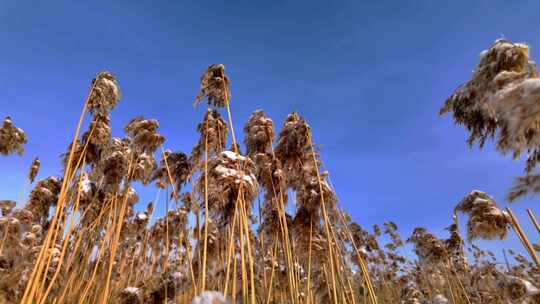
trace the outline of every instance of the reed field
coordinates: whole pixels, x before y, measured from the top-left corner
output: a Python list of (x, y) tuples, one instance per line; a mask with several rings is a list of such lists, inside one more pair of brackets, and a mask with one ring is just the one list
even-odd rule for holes
[[(475, 303), (515, 304), (540, 303), (540, 261), (536, 252), (540, 249), (523, 230), (520, 222), (532, 223), (540, 234), (540, 226), (529, 208), (529, 218), (518, 219), (510, 208), (503, 208), (486, 192), (472, 189), (448, 212), (447, 237), (439, 238), (425, 228), (417, 227), (410, 236), (401, 236), (397, 223), (390, 221), (366, 228), (340, 207), (337, 195), (328, 179), (313, 132), (301, 113), (290, 113), (282, 123), (276, 123), (261, 110), (254, 111), (246, 122), (234, 121), (234, 105), (224, 64), (209, 65), (200, 78), (200, 89), (194, 88), (194, 106), (208, 107), (196, 129), (200, 137), (191, 151), (178, 151), (168, 146), (156, 120), (141, 116), (133, 118), (125, 127), (123, 137), (112, 137), (110, 113), (121, 100), (121, 89), (115, 75), (108, 71), (99, 72), (90, 83), (88, 92), (81, 92), (81, 116), (71, 133), (63, 134), (71, 143), (60, 158), (57, 174), (37, 181), (41, 161), (37, 157), (29, 164), (28, 181), (33, 187), (24, 201), (0, 200), (0, 303), (100, 303), (138, 304), (147, 303), (263, 303), (313, 304), (317, 303), (382, 304), (471, 304)], [(507, 201), (512, 202), (540, 191), (540, 175), (534, 170), (540, 159), (540, 76), (525, 44), (498, 39), (482, 53), (471, 76), (445, 101), (433, 101), (441, 104), (440, 114), (450, 116), (470, 134), (466, 144), (482, 146), (492, 140), (501, 154), (512, 154), (516, 159), (525, 154), (524, 174), (509, 186)], [(0, 129), (0, 157), (14, 157), (25, 152), (25, 144), (31, 140), (17, 125), (17, 117), (5, 117)], [(502, 262), (491, 252), (475, 245), (475, 239), (504, 239), (511, 234), (517, 235), (527, 256), (508, 248)], [(136, 188), (142, 187), (156, 193), (156, 202), (140, 201)], [(411, 245), (415, 252), (406, 255), (405, 244)], [(157, 204), (163, 204), (163, 214), (154, 211)], [(243, 132), (243, 143), (237, 140), (239, 132)]]

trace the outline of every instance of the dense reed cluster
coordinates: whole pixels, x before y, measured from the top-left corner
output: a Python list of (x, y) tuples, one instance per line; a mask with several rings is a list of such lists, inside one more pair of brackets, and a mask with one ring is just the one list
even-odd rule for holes
[[(114, 75), (107, 71), (99, 73), (92, 82), (81, 118), (90, 115), (88, 128), (77, 133), (61, 158), (59, 175), (39, 179), (40, 160), (36, 157), (30, 165), (28, 179), (33, 186), (25, 202), (0, 200), (0, 303), (194, 303), (363, 303), (443, 304), (448, 303), (540, 303), (540, 274), (534, 250), (529, 250), (533, 261), (508, 249), (509, 258), (502, 265), (492, 252), (481, 249), (474, 244), (475, 239), (504, 239), (512, 227), (519, 233), (519, 225), (510, 210), (501, 210), (491, 196), (477, 190), (465, 195), (449, 218), (446, 239), (418, 226), (406, 240), (402, 239), (398, 225), (391, 221), (366, 229), (339, 207), (337, 195), (330, 183), (308, 122), (298, 113), (289, 113), (277, 133), (273, 121), (261, 110), (254, 111), (243, 128), (243, 148), (237, 140), (232, 123), (229, 81), (223, 65), (211, 65), (203, 74), (196, 105), (206, 99), (208, 107), (196, 129), (200, 137), (189, 154), (168, 147), (157, 120), (137, 117), (127, 123), (123, 137), (112, 137), (110, 113), (121, 99), (119, 84)], [(483, 142), (489, 137), (496, 137), (498, 149), (518, 156), (524, 150), (531, 152), (526, 171), (530, 173), (540, 156), (537, 144), (536, 95), (537, 73), (525, 45), (500, 40), (484, 53), (471, 81), (460, 87), (447, 101), (442, 112), (453, 112), (456, 121), (472, 132), (468, 143)], [(0, 131), (0, 154), (23, 153), (27, 135), (7, 117)], [(540, 188), (537, 176), (529, 175), (518, 180), (512, 199)], [(155, 191), (156, 201), (141, 203), (138, 191)], [(463, 240), (458, 219), (462, 212), (467, 218), (467, 239)], [(226, 108), (228, 121), (221, 114)], [(406, 252), (411, 245), (414, 254)], [(519, 236), (527, 244), (526, 236)]]

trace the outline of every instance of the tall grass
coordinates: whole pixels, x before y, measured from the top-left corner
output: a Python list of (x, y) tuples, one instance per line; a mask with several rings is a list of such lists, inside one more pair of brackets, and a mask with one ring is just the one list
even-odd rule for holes
[[(448, 238), (439, 238), (422, 227), (417, 227), (406, 241), (402, 240), (397, 223), (387, 222), (369, 232), (338, 207), (338, 197), (321, 168), (323, 163), (309, 123), (297, 113), (288, 114), (278, 133), (274, 129), (274, 122), (261, 110), (254, 111), (244, 127), (244, 153), (235, 133), (229, 82), (224, 65), (211, 65), (203, 74), (195, 105), (207, 100), (209, 106), (197, 129), (201, 137), (189, 154), (168, 149), (157, 120), (137, 117), (128, 122), (123, 138), (111, 137), (110, 113), (122, 97), (115, 76), (107, 71), (98, 73), (92, 82), (81, 113), (72, 142), (63, 156), (61, 177), (49, 177), (36, 182), (24, 207), (16, 210), (14, 201), (0, 201), (0, 303), (227, 303), (340, 303), (363, 304), (394, 303), (540, 303), (540, 263), (533, 245), (510, 208), (502, 210), (491, 196), (477, 190), (466, 195), (453, 212), (449, 209)], [(537, 71), (530, 63), (526, 46), (498, 40), (482, 57), (471, 81), (459, 88), (447, 101), (442, 112), (452, 112), (456, 121), (471, 131), (470, 144), (496, 136), (498, 148), (503, 152), (511, 151), (517, 156), (525, 149), (531, 150), (525, 176), (517, 180), (509, 195), (510, 201), (538, 189), (536, 176), (531, 174), (539, 154), (536, 139), (537, 115), (535, 110)], [(475, 246), (474, 239), (505, 238), (512, 226), (533, 262), (509, 249), (512, 260), (502, 266), (492, 253)], [(25, 134), (8, 116), (0, 129), (0, 152), (5, 155), (24, 152)], [(137, 213), (135, 207), (139, 202), (134, 182), (148, 188), (156, 187), (156, 200)], [(462, 238), (457, 212), (467, 215), (467, 242)], [(29, 181), (33, 184), (41, 166), (37, 157), (30, 166)], [(417, 258), (409, 259), (404, 253), (406, 242), (413, 247)], [(165, 214), (153, 214), (156, 204), (164, 205)], [(81, 130), (87, 115), (92, 120), (87, 130)], [(533, 213), (528, 211), (532, 223), (540, 231)]]

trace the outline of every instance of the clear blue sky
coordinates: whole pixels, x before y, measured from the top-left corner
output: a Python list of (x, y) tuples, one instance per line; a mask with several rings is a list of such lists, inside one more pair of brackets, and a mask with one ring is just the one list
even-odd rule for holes
[[(394, 220), (406, 238), (415, 226), (421, 225), (443, 236), (454, 205), (471, 189), (481, 189), (496, 197), (501, 204), (514, 176), (520, 175), (524, 164), (498, 154), (489, 146), (483, 151), (467, 148), (464, 128), (453, 125), (450, 117), (439, 118), (437, 112), (447, 96), (460, 84), (468, 79), (481, 51), (499, 37), (530, 43), (533, 58), (540, 58), (540, 1), (213, 1), (0, 1), (0, 116), (11, 115), (15, 123), (27, 131), (29, 140), (24, 157), (0, 157), (0, 198), (19, 199), (24, 188), (28, 165), (35, 155), (42, 159), (41, 177), (59, 173), (59, 158), (72, 136), (90, 80), (99, 70), (108, 69), (117, 74), (124, 98), (112, 114), (114, 134), (119, 135), (130, 118), (139, 115), (159, 120), (169, 148), (189, 152), (197, 138), (195, 127), (202, 117), (205, 106), (193, 109), (192, 101), (197, 92), (200, 75), (210, 63), (224, 63), (232, 82), (232, 108), (237, 134), (252, 111), (262, 107), (279, 128), (288, 112), (298, 111), (309, 120), (343, 207), (363, 226)], [(523, 211), (530, 207), (540, 216), (536, 198), (521, 200), (513, 206), (533, 241), (539, 240)], [(507, 241), (487, 243), (492, 248), (521, 247), (514, 236)]]

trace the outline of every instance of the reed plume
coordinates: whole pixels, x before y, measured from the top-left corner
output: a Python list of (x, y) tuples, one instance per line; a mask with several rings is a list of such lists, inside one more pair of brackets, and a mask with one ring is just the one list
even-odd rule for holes
[(225, 66), (222, 64), (211, 64), (201, 77), (200, 86), (200, 90), (194, 101), (194, 105), (198, 105), (205, 97), (207, 100), (209, 105), (213, 105), (217, 107), (225, 107), (228, 103), (230, 99), (229, 79), (225, 73)]
[[(227, 225), (231, 223), (232, 218), (238, 198), (244, 201), (246, 210), (251, 210), (251, 204), (257, 194), (258, 184), (255, 175), (255, 166), (252, 160), (247, 157), (243, 156), (231, 151), (224, 151), (219, 154), (208, 161), (208, 188), (209, 214), (212, 219), (220, 225)], [(206, 173), (202, 172), (198, 179), (195, 182), (195, 190), (200, 199), (204, 197), (205, 191), (204, 181)]]
[(39, 171), (41, 163), (40, 162), (39, 158), (36, 157), (32, 162), (29, 170), (28, 177), (30, 183), (33, 183)]
[(107, 71), (103, 71), (98, 73), (92, 81), (92, 90), (89, 97), (87, 106), (90, 112), (93, 114), (99, 113), (104, 114), (108, 114), (110, 110), (114, 108), (120, 100), (121, 95), (118, 83), (114, 75)]
[[(62, 156), (63, 177), (49, 177), (36, 182), (25, 203), (18, 207), (14, 200), (0, 200), (0, 303), (201, 303), (360, 303), (364, 304), (391, 303), (537, 303), (539, 298), (540, 274), (536, 265), (520, 254), (510, 251), (510, 259), (501, 264), (495, 254), (461, 239), (456, 211), (468, 214), (468, 240), (505, 238), (510, 220), (489, 195), (474, 190), (456, 206), (448, 237), (444, 238), (417, 227), (407, 242), (412, 245), (414, 256), (402, 239), (397, 222), (387, 221), (366, 231), (338, 206), (338, 196), (331, 184), (308, 122), (298, 113), (289, 113), (276, 137), (273, 121), (261, 110), (254, 111), (244, 126), (243, 146), (236, 140), (230, 107), (229, 80), (222, 65), (211, 65), (203, 76), (196, 104), (207, 99), (209, 106), (227, 107), (228, 123), (218, 111), (209, 107), (196, 129), (200, 136), (190, 155), (164, 148), (165, 138), (159, 131), (159, 121), (139, 116), (128, 122), (123, 135), (113, 136), (110, 112), (119, 101), (120, 93), (116, 79), (110, 72), (99, 73), (93, 81), (75, 136)], [(513, 190), (515, 197), (539, 191), (533, 170), (536, 163), (535, 95), (536, 73), (529, 58), (526, 46), (498, 40), (482, 57), (472, 79), (449, 98), (443, 110), (453, 112), (456, 120), (470, 130), (469, 142), (483, 144), (487, 138), (494, 137), (501, 152), (530, 153), (526, 177), (521, 178)], [(27, 138), (10, 121), (0, 131), (2, 155), (20, 151)], [(158, 186), (153, 202), (141, 206), (150, 182)], [(39, 163), (36, 157), (28, 175), (31, 182), (38, 176)], [(87, 130), (80, 130), (86, 118), (89, 122)], [(87, 109), (92, 117), (84, 117)], [(170, 207), (171, 198), (177, 203)], [(228, 143), (229, 129), (232, 141)]]
[(124, 129), (126, 134), (130, 140), (131, 146), (133, 150), (139, 153), (148, 153), (153, 154), (159, 146), (163, 144), (165, 140), (164, 136), (160, 135), (157, 131), (159, 124), (157, 120), (153, 119), (145, 119), (142, 117), (136, 117), (131, 120)]
[(540, 78), (535, 64), (529, 56), (529, 49), (526, 44), (514, 43), (500, 38), (487, 50), (481, 53), (479, 63), (474, 70), (472, 79), (457, 89), (446, 101), (440, 112), (442, 114), (452, 112), (456, 123), (464, 125), (470, 134), (467, 142), (471, 145), (478, 141), (481, 148), (489, 137), (496, 141), (496, 148), (503, 153), (511, 153), (516, 160), (524, 151), (528, 152), (525, 170), (527, 176), (517, 179), (514, 187), (508, 195), (508, 199), (512, 201), (529, 192), (538, 192), (531, 182), (535, 176), (529, 176), (540, 159)]
[(415, 252), (417, 256), (422, 260), (420, 261), (428, 265), (435, 265), (444, 261), (447, 259), (448, 255), (444, 242), (440, 240), (432, 234), (428, 232), (425, 228), (419, 227), (414, 229), (413, 233), (407, 241), (414, 244), (415, 248)]
[(200, 168), (202, 162), (204, 158), (207, 149), (208, 154), (208, 159), (216, 155), (225, 149), (227, 140), (228, 128), (226, 123), (217, 110), (208, 109), (205, 114), (202, 122), (197, 125), (197, 131), (199, 132), (200, 136), (198, 143), (194, 146), (190, 157), (190, 161), (193, 165), (193, 169)]
[(455, 209), (460, 212), (468, 214), (469, 218), (467, 224), (467, 236), (470, 241), (477, 238), (491, 239), (495, 238), (504, 239), (507, 234), (509, 226), (509, 222), (504, 212), (498, 208), (496, 203), (493, 198), (483, 192), (478, 190), (474, 190), (462, 199), (458, 204)]
[(18, 128), (13, 124), (12, 120), (9, 116), (4, 119), (1, 129), (0, 127), (0, 154), (4, 155), (8, 155), (14, 153), (21, 155), (24, 153), (24, 146), (27, 142), (27, 138), (26, 134), (22, 129)]

